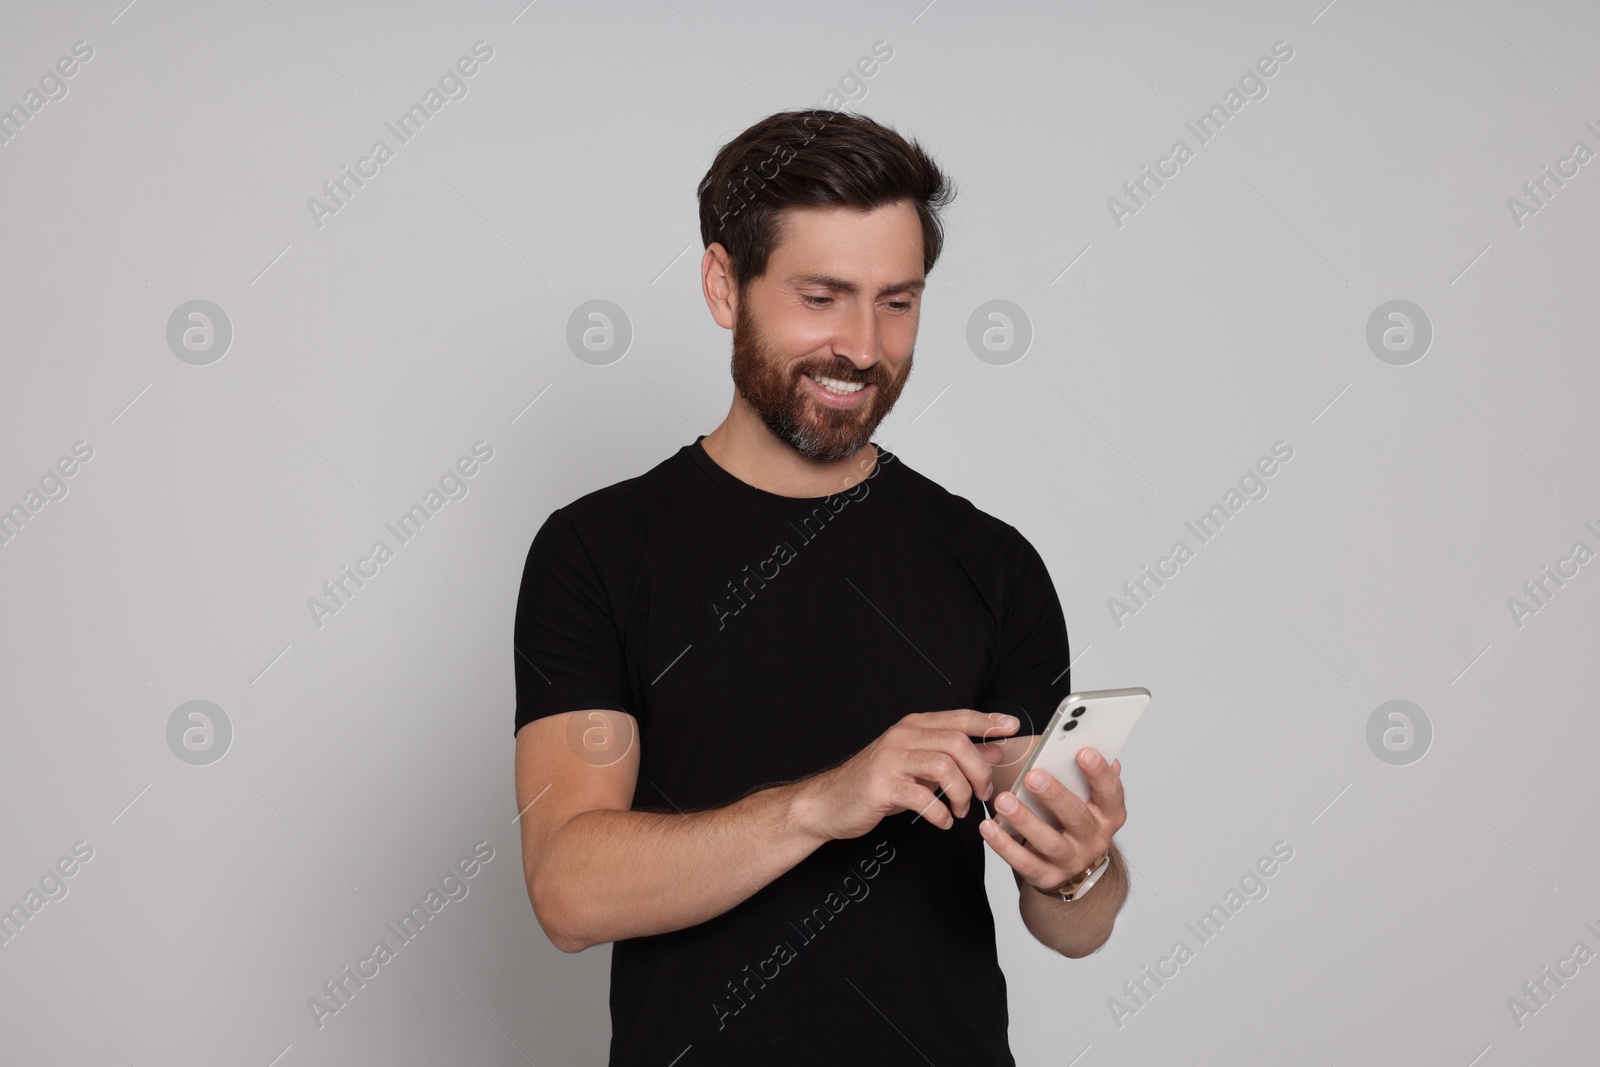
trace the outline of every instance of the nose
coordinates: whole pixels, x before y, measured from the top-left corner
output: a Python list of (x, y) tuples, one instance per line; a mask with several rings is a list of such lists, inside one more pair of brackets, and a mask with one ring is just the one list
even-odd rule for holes
[(865, 370), (878, 360), (879, 334), (876, 306), (871, 302), (864, 302), (846, 322), (834, 346), (835, 353), (851, 361), (858, 370)]

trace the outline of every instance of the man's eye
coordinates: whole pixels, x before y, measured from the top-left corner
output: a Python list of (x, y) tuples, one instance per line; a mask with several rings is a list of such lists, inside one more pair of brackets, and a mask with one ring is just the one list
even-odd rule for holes
[(808, 295), (803, 295), (802, 298), (811, 306), (816, 307), (820, 307), (824, 306), (832, 301), (832, 297), (823, 297)]
[(901, 311), (910, 309), (912, 305), (911, 301), (893, 301), (888, 305), (897, 311)]

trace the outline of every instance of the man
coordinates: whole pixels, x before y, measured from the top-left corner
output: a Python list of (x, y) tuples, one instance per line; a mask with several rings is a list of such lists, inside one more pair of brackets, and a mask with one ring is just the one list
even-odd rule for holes
[[(530, 547), (516, 612), (516, 782), (528, 892), (541, 928), (566, 953), (612, 941), (611, 1065), (1010, 1064), (1006, 994), (984, 882), (984, 841), (1015, 870), (1023, 922), (1042, 943), (1075, 958), (1106, 941), (1127, 890), (1125, 867), (1110, 839), (1126, 819), (1118, 763), (1082, 762), (1093, 791), (1086, 806), (1051, 777), (1038, 792), (1066, 827), (1056, 832), (1015, 801), (1012, 779), (1045, 720), (1069, 690), (1067, 628), (1041, 556), (1016, 529), (947, 492), (870, 439), (908, 380), (925, 278), (943, 244), (938, 214), (954, 190), (924, 150), (870, 119), (811, 110), (770, 116), (724, 146), (699, 187), (705, 300), (718, 324), (733, 331), (734, 402), (724, 422), (646, 473), (593, 492), (550, 514)], [(991, 801), (1023, 839), (995, 830), (974, 801)], [(1082, 896), (1066, 899), (1091, 869), (1099, 876)]]

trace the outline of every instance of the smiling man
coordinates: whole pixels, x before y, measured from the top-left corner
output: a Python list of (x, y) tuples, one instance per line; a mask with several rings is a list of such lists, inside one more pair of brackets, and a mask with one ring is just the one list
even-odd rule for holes
[[(527, 889), (540, 927), (566, 953), (612, 942), (610, 1065), (1011, 1064), (1006, 993), (984, 881), (985, 843), (1013, 868), (1023, 923), (1044, 945), (1076, 958), (1105, 943), (1127, 891), (1126, 869), (1111, 839), (1126, 819), (1119, 763), (1082, 762), (1093, 792), (1084, 804), (1048, 775), (1037, 791), (1065, 827), (1054, 831), (1014, 800), (1014, 773), (1069, 684), (1065, 617), (1041, 556), (1016, 529), (937, 485), (871, 439), (908, 382), (926, 278), (943, 245), (940, 215), (954, 188), (922, 148), (867, 118), (822, 110), (773, 114), (723, 146), (699, 187), (704, 299), (718, 324), (732, 330), (733, 403), (724, 422), (641, 475), (594, 491), (550, 513), (528, 551), (515, 619), (516, 781)], [(1009, 817), (1020, 841), (981, 816), (984, 799)]]

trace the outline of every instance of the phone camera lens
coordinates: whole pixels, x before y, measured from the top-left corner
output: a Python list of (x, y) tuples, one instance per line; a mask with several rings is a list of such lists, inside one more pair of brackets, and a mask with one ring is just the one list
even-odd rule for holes
[(1070, 719), (1062, 725), (1063, 732), (1072, 730), (1078, 725), (1078, 721), (1075, 719)]
[(1070, 712), (1071, 717), (1075, 719), (1082, 716), (1086, 710), (1086, 706), (1081, 706), (1074, 709)]

